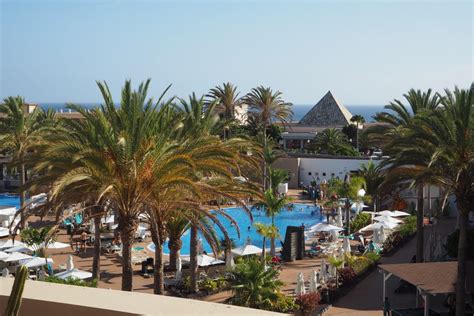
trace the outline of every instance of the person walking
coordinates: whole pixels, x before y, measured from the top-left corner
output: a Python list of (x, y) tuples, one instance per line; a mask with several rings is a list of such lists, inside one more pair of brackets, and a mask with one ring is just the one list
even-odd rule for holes
[(383, 315), (386, 316), (390, 316), (391, 314), (391, 308), (390, 303), (388, 297), (385, 297), (384, 301), (383, 310)]

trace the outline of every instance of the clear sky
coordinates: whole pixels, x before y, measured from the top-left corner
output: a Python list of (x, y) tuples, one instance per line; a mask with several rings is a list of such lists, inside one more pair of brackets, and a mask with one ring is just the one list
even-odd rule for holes
[(130, 78), (136, 84), (147, 78), (152, 78), (151, 94), (157, 97), (168, 84), (173, 84), (170, 95), (185, 96), (192, 92), (205, 93), (209, 88), (226, 81), (234, 82), (243, 93), (258, 85), (268, 85), (283, 92), (286, 100), (298, 104), (314, 104), (329, 89), (343, 104), (385, 104), (412, 88), (439, 90), (456, 85), (467, 87), (473, 79), (474, 50), (473, 31), (473, 1), (260, 1), (181, 1), (43, 0), (17, 1), (1, 0), (1, 77), (0, 96), (21, 95), (31, 102), (98, 102), (100, 96), (94, 80), (107, 80), (117, 97), (125, 79)]

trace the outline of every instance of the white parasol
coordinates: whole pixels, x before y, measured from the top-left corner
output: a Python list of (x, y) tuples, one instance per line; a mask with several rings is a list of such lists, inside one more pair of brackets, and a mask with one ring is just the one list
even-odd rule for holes
[(7, 262), (11, 262), (18, 261), (26, 259), (33, 258), (30, 256), (22, 253), (16, 252), (14, 253), (13, 253), (7, 258), (1, 261)]
[(262, 250), (262, 249), (256, 246), (247, 244), (240, 247), (232, 249), (231, 252), (236, 255), (239, 256), (245, 256), (250, 255), (261, 254)]
[(197, 258), (197, 264), (202, 267), (214, 265), (224, 263), (224, 261), (217, 259), (214, 258), (204, 254), (202, 255), (198, 255)]
[(74, 267), (73, 256), (71, 255), (69, 255), (66, 263), (67, 269), (67, 270), (71, 270), (75, 268)]
[(0, 261), (2, 261), (10, 256), (11, 255), (5, 252), (1, 251), (0, 252)]
[(379, 241), (380, 243), (384, 243), (385, 239), (386, 241), (386, 236), (385, 231), (383, 227), (380, 227), (378, 237), (379, 235)]
[(327, 267), (325, 259), (324, 258), (321, 260), (321, 264), (320, 273), (321, 283), (325, 283), (328, 279)]
[(11, 248), (17, 246), (21, 246), (25, 244), (20, 241), (16, 240), (8, 239), (8, 240), (0, 244), (0, 249), (4, 249)]
[(72, 269), (70, 270), (62, 271), (62, 272), (55, 274), (55, 276), (61, 279), (65, 279), (72, 278), (84, 280), (83, 279), (91, 278), (92, 277), (92, 273), (89, 272), (76, 269)]
[(315, 270), (313, 270), (310, 277), (310, 281), (309, 292), (312, 293), (317, 293), (318, 291), (319, 284), (318, 283), (318, 276)]
[(302, 272), (301, 271), (298, 275), (296, 284), (296, 288), (295, 291), (296, 295), (301, 295), (306, 293), (305, 285), (304, 281), (304, 277)]
[(351, 253), (351, 249), (349, 237), (347, 236), (345, 236), (343, 240), (343, 249), (345, 253), (349, 254)]
[(54, 261), (50, 258), (44, 259), (46, 258), (40, 257), (35, 257), (33, 258), (20, 261), (20, 264), (26, 266), (24, 267), (31, 268), (40, 267), (46, 265), (46, 261), (48, 264), (52, 264)]
[(315, 225), (310, 227), (308, 230), (310, 232), (325, 232), (336, 231), (340, 231), (344, 229), (327, 223), (319, 223)]
[(383, 222), (376, 222), (365, 227), (360, 230), (361, 232), (365, 231), (376, 230), (380, 229), (380, 227), (383, 227), (385, 229), (393, 229), (398, 226), (398, 224)]
[(390, 216), (376, 216), (375, 218), (374, 216), (374, 221), (380, 222), (384, 222), (392, 224), (398, 224), (402, 222), (403, 221), (394, 218)]

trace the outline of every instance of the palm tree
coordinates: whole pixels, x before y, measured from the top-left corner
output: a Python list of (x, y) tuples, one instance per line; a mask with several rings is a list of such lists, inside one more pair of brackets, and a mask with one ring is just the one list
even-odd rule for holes
[(166, 229), (168, 234), (169, 242), (168, 240), (169, 256), (169, 261), (171, 270), (175, 271), (177, 266), (177, 260), (180, 255), (180, 250), (182, 247), (182, 243), (181, 238), (188, 229), (190, 228), (188, 219), (180, 215), (179, 210), (176, 215), (166, 221)]
[(56, 242), (56, 229), (51, 227), (43, 227), (39, 229), (33, 228), (28, 228), (21, 230), (20, 234), (22, 241), (28, 246), (32, 248), (36, 255), (45, 257), (45, 264), (48, 265), (47, 256), (47, 250), (50, 244)]
[(120, 107), (116, 108), (107, 84), (98, 82), (104, 101), (104, 106), (88, 111), (81, 107), (70, 105), (83, 116), (84, 120), (67, 120), (65, 132), (52, 135), (49, 140), (49, 145), (42, 153), (43, 159), (39, 161), (34, 169), (43, 175), (36, 181), (50, 184), (52, 188), (51, 200), (58, 204), (73, 201), (88, 200), (91, 196), (96, 197), (97, 204), (108, 199), (120, 219), (118, 224), (123, 243), (122, 290), (131, 291), (133, 272), (131, 262), (131, 249), (140, 214), (142, 214), (151, 194), (157, 185), (178, 177), (174, 170), (180, 170), (175, 166), (191, 164), (188, 158), (176, 153), (176, 148), (168, 144), (169, 134), (174, 133), (173, 129), (161, 130), (159, 125), (163, 112), (158, 109), (169, 105), (170, 100), (162, 105), (163, 94), (156, 104), (147, 99), (149, 80), (139, 86), (138, 91), (132, 91), (130, 80), (126, 82), (122, 90), (122, 98)]
[(219, 117), (216, 112), (217, 101), (206, 103), (204, 96), (198, 98), (195, 93), (192, 93), (187, 100), (183, 99), (180, 99), (180, 107), (177, 107), (178, 111), (182, 116), (183, 124), (182, 132), (188, 135), (201, 136), (212, 134), (217, 129), (217, 125), (219, 121)]
[(255, 223), (254, 225), (256, 229), (256, 232), (263, 237), (262, 250), (262, 261), (265, 262), (266, 258), (266, 238), (275, 239), (280, 237), (280, 233), (278, 227), (274, 225), (268, 225), (261, 223)]
[[(261, 200), (255, 203), (254, 206), (265, 210), (267, 217), (271, 217), (271, 225), (275, 227), (275, 216), (290, 202), (290, 198), (286, 197), (280, 197), (274, 193), (272, 189), (270, 188), (264, 192), (264, 195)], [(275, 235), (271, 239), (271, 249), (270, 251), (272, 256), (275, 256), (276, 252), (275, 241)]]
[(54, 114), (52, 111), (44, 112), (40, 107), (36, 107), (32, 112), (28, 113), (24, 110), (25, 101), (21, 96), (9, 97), (4, 99), (4, 103), (0, 105), (0, 150), (4, 150), (10, 155), (12, 162), (12, 166), (19, 166), (19, 175), (20, 185), (19, 189), (20, 197), (20, 207), (22, 211), (20, 225), (23, 229), (25, 217), (23, 215), (26, 204), (26, 195), (25, 186), (27, 174), (27, 155), (31, 152), (39, 147), (43, 142), (43, 137), (45, 132), (54, 120)]
[(354, 123), (355, 123), (356, 127), (356, 148), (359, 153), (359, 142), (358, 138), (359, 134), (359, 126), (364, 124), (365, 122), (365, 118), (361, 115), (355, 115), (349, 120)]
[(254, 308), (261, 308), (268, 309), (277, 301), (283, 282), (277, 279), (279, 272), (273, 269), (266, 269), (264, 264), (256, 259), (249, 259), (237, 264), (232, 272), (231, 283), (234, 296), (232, 299), (233, 304)]
[(373, 201), (373, 206), (374, 212), (380, 208), (378, 206), (381, 200), (383, 194), (382, 189), (383, 191), (383, 185), (385, 178), (384, 172), (382, 171), (382, 167), (380, 164), (376, 165), (373, 161), (370, 161), (366, 164), (364, 164), (359, 168), (358, 175), (364, 179), (366, 188), (366, 193), (372, 197)]
[(340, 155), (353, 156), (357, 155), (357, 153), (350, 144), (345, 135), (338, 129), (332, 128), (328, 128), (319, 133), (315, 137), (314, 142), (314, 146), (317, 152), (332, 155)]
[[(354, 202), (359, 201), (366, 200), (369, 198), (368, 196), (364, 197), (359, 196), (358, 191), (366, 187), (364, 178), (360, 177), (351, 177), (350, 175), (346, 175), (345, 181), (335, 178), (330, 181), (329, 191), (331, 192), (331, 195), (337, 195), (338, 198), (344, 198), (346, 202), (345, 206), (347, 234), (349, 235), (350, 231), (350, 201)], [(339, 201), (338, 201), (335, 201), (337, 206)]]
[[(415, 117), (425, 115), (431, 113), (437, 109), (440, 103), (439, 97), (435, 94), (433, 94), (431, 89), (425, 92), (418, 90), (411, 89), (404, 97), (407, 102), (408, 106), (396, 99), (385, 106), (386, 111), (376, 114), (374, 118), (377, 122), (384, 123), (370, 128), (366, 131), (369, 139), (385, 144), (384, 152), (393, 158), (399, 154), (401, 147), (393, 146), (394, 140), (402, 136), (405, 128), (413, 121)], [(418, 192), (417, 207), (417, 227), (416, 258), (417, 262), (423, 262), (423, 253), (424, 235), (423, 228), (424, 206), (424, 183), (418, 178), (415, 184)], [(390, 172), (396, 174), (388, 176), (389, 180), (400, 176), (400, 172), (392, 168)], [(427, 165), (429, 158), (418, 153), (419, 160), (424, 160), (423, 164)], [(400, 181), (406, 181), (406, 178), (402, 177)], [(390, 159), (390, 164), (396, 159)], [(421, 147), (419, 151), (423, 151)]]
[(210, 99), (210, 104), (216, 103), (215, 110), (219, 115), (223, 123), (223, 138), (226, 139), (229, 135), (227, 134), (229, 126), (235, 121), (236, 117), (236, 109), (242, 107), (242, 100), (239, 96), (239, 93), (236, 86), (229, 82), (221, 84), (223, 86), (217, 86), (214, 88), (212, 88), (206, 96)]
[(270, 178), (269, 176), (270, 182), (269, 180), (271, 190), (276, 193), (278, 192), (278, 185), (282, 183), (287, 180), (288, 180), (289, 174), (288, 176), (288, 171), (281, 169), (273, 168), (269, 168), (269, 172)]
[[(463, 90), (457, 88), (452, 92), (445, 89), (445, 95), (440, 97), (443, 107), (429, 115), (419, 116), (409, 126), (405, 136), (400, 142), (408, 149), (400, 153), (400, 159), (405, 159), (406, 164), (415, 168), (417, 177), (445, 188), (449, 193), (455, 195), (458, 212), (459, 237), (458, 252), (458, 273), (456, 285), (456, 315), (465, 315), (465, 294), (467, 246), (467, 236), (468, 214), (474, 207), (474, 84), (471, 84), (470, 88)], [(429, 158), (428, 164), (419, 164), (417, 157), (411, 154), (416, 150), (422, 151), (422, 155)]]
[[(267, 147), (267, 128), (273, 121), (279, 121), (285, 124), (291, 121), (293, 113), (291, 109), (292, 104), (284, 101), (282, 98), (282, 93), (279, 91), (274, 91), (269, 87), (260, 86), (252, 89), (251, 92), (246, 95), (243, 100), (249, 107), (248, 112), (249, 118), (250, 118), (259, 124), (263, 135), (263, 148)], [(266, 162), (264, 160), (263, 173), (263, 190), (267, 188), (266, 182), (267, 168)]]

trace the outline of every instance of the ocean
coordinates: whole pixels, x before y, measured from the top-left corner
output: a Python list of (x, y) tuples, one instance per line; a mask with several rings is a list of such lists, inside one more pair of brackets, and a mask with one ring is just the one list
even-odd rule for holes
[[(346, 108), (354, 115), (358, 114), (364, 117), (366, 122), (370, 122), (373, 121), (373, 116), (378, 112), (383, 111), (383, 105), (346, 105)], [(293, 109), (294, 114), (293, 117), (293, 121), (298, 121), (315, 105), (294, 104)], [(68, 111), (66, 107), (65, 103), (46, 103), (40, 103), (38, 104), (44, 108), (52, 108), (58, 111), (62, 110), (64, 111)], [(100, 103), (78, 103), (85, 107), (93, 107), (98, 105)]]

